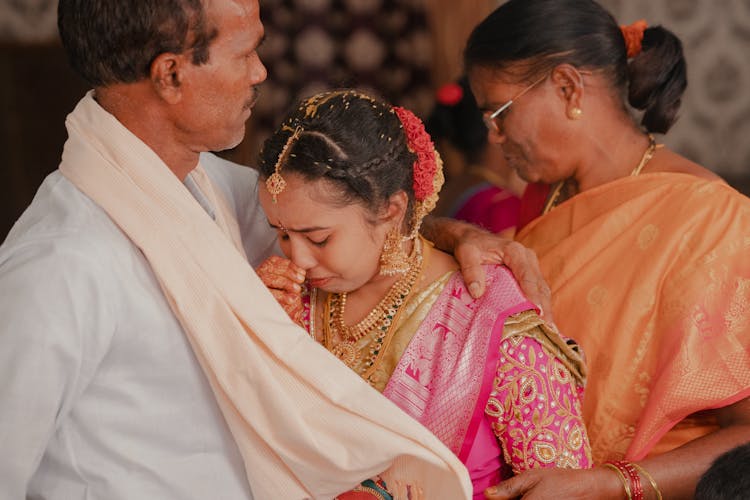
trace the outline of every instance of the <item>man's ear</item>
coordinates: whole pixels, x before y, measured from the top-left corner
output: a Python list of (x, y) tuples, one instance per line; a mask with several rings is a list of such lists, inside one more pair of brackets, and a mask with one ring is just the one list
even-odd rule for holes
[(155, 58), (150, 67), (150, 79), (158, 95), (170, 104), (176, 104), (182, 97), (182, 91), (181, 86), (183, 75), (183, 66), (186, 61), (182, 55), (171, 53), (162, 53)]
[(556, 92), (559, 98), (563, 100), (566, 110), (566, 114), (569, 116), (576, 114), (573, 110), (577, 109), (579, 114), (583, 106), (584, 89), (583, 80), (583, 75), (573, 66), (569, 64), (560, 64), (552, 70), (550, 78), (556, 88)]

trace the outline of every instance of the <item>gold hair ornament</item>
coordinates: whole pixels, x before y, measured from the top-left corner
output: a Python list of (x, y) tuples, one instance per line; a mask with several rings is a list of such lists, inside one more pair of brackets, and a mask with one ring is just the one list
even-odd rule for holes
[(277, 196), (283, 192), (287, 185), (287, 183), (280, 173), (283, 163), (286, 159), (288, 151), (292, 144), (296, 141), (303, 130), (300, 125), (293, 129), (287, 125), (283, 125), (282, 130), (292, 131), (292, 133), (284, 145), (280, 153), (274, 168), (274, 173), (269, 176), (265, 183), (268, 191), (272, 196), (273, 203), (277, 203)]
[(343, 96), (344, 105), (348, 108), (349, 103), (345, 101), (347, 97), (356, 97), (370, 102), (376, 105), (377, 101), (371, 97), (355, 90), (347, 89), (342, 89), (316, 94), (303, 101), (299, 108), (299, 111), (304, 111), (304, 119), (315, 117), (320, 106), (338, 96)]
[[(287, 140), (280, 153), (274, 168), (274, 172), (266, 181), (266, 186), (268, 191), (272, 196), (272, 202), (276, 204), (278, 195), (283, 192), (287, 184), (285, 180), (280, 174), (283, 164), (287, 157), (287, 151), (299, 137), (303, 130), (301, 125), (292, 126), (295, 122), (299, 123), (299, 119), (291, 118), (288, 123), (283, 125), (281, 130), (291, 131), (292, 135)], [(320, 106), (337, 96), (354, 96), (376, 103), (374, 99), (364, 94), (351, 90), (338, 90), (334, 91), (317, 94), (307, 99), (301, 103), (298, 111), (305, 114), (302, 117), (303, 120), (315, 117)]]

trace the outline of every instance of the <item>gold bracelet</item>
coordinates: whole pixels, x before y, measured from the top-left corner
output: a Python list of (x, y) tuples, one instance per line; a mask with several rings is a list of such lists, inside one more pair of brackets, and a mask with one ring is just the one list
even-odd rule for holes
[(649, 481), (656, 494), (657, 500), (662, 500), (662, 496), (661, 492), (658, 487), (656, 482), (652, 476), (642, 467), (633, 461), (632, 465)]
[(628, 500), (632, 500), (632, 496), (628, 480), (625, 476), (619, 469), (618, 467), (611, 463), (605, 463), (601, 465), (611, 469), (617, 474), (621, 481), (624, 487), (626, 495)]

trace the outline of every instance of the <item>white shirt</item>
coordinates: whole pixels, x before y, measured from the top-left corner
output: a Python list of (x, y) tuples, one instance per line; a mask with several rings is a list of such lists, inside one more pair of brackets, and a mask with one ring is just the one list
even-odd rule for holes
[[(0, 499), (103, 500), (133, 500), (252, 499), (240, 455), (200, 367), (149, 266), (141, 253), (98, 206), (73, 186), (57, 171), (46, 178), (31, 204), (0, 248)], [(275, 235), (257, 203), (257, 173), (207, 154), (201, 156), (202, 165), (236, 210), (250, 262), (255, 266), (274, 250)]]

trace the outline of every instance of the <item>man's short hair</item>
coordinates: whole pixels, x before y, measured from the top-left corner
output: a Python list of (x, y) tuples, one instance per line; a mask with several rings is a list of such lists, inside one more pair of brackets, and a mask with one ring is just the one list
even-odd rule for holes
[(201, 0), (60, 0), (58, 6), (58, 26), (61, 39), (73, 69), (91, 85), (95, 87), (118, 83), (131, 83), (148, 77), (151, 64), (158, 55), (167, 52), (180, 54), (192, 50), (192, 63), (198, 65), (208, 61), (210, 41), (217, 36), (217, 28), (208, 26), (204, 7)]

